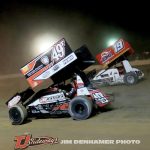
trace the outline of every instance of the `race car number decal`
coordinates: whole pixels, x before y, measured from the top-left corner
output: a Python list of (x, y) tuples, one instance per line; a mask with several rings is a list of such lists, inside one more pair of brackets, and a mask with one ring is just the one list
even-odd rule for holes
[(123, 40), (118, 40), (120, 41), (117, 41), (114, 45), (115, 52), (117, 53), (124, 48), (124, 45)]
[(105, 97), (104, 97), (102, 93), (98, 92), (96, 93), (94, 93), (93, 96), (96, 101), (99, 101), (104, 104), (109, 102), (108, 101)]
[(57, 62), (63, 58), (64, 58), (65, 54), (65, 43), (63, 40), (62, 42), (57, 44), (51, 51), (51, 61)]

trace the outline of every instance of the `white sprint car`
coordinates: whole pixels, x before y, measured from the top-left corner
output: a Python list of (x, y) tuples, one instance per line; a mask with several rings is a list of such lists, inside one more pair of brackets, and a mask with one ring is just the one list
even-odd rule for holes
[(96, 75), (93, 79), (92, 81), (95, 83), (108, 85), (112, 85), (121, 84), (132, 85), (138, 82), (138, 80), (142, 79), (144, 77), (144, 73), (140, 70), (136, 68), (133, 68), (127, 60), (125, 60), (120, 63), (123, 65), (118, 66), (120, 67), (114, 66), (114, 68), (104, 69), (102, 70), (97, 74)]

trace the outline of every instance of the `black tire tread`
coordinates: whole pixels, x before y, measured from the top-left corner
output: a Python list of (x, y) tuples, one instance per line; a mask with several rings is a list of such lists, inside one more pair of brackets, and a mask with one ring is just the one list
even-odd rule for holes
[[(19, 111), (21, 115), (21, 121), (19, 122), (14, 122), (11, 118), (10, 116), (10, 119), (12, 123), (12, 124), (19, 125), (23, 123), (23, 122), (27, 117), (27, 110), (26, 109), (22, 104), (18, 103), (18, 104), (12, 107), (13, 108), (17, 108)], [(9, 111), (11, 109), (10, 107)]]
[[(90, 100), (85, 96), (78, 96), (74, 98), (70, 101), (69, 106), (69, 113), (72, 118), (76, 120), (84, 120), (90, 117), (91, 113), (92, 113), (93, 105), (92, 101)], [(82, 118), (77, 118), (77, 117), (74, 113), (73, 115), (72, 109), (72, 105), (74, 105), (75, 101), (84, 101), (86, 104), (88, 108), (88, 112), (87, 116), (81, 119)]]

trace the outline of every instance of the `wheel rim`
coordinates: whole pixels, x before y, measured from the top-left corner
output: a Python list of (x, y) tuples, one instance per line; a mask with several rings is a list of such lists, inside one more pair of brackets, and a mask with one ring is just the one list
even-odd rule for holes
[(75, 107), (75, 112), (78, 114), (83, 115), (86, 110), (85, 106), (82, 104), (77, 104)]
[(128, 83), (133, 84), (135, 80), (133, 76), (128, 76), (127, 79)]
[(9, 113), (10, 119), (14, 122), (20, 122), (21, 120), (21, 115), (17, 108), (13, 108), (11, 109), (10, 109)]

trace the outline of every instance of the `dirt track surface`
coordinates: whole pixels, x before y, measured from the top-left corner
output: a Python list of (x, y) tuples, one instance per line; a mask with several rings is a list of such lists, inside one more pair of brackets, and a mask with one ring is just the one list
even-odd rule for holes
[(74, 121), (70, 118), (58, 118), (40, 119), (34, 120), (25, 124), (18, 126), (14, 126), (10, 124), (8, 117), (7, 108), (4, 103), (9, 98), (17, 91), (24, 89), (27, 85), (24, 79), (18, 78), (1, 80), (0, 89), (0, 127), (0, 150), (13, 150), (15, 144), (14, 137), (26, 133), (31, 133), (33, 137), (44, 136), (56, 137), (60, 140), (80, 140), (87, 139), (92, 140), (96, 139), (101, 140), (140, 140), (141, 144), (106, 144), (82, 145), (76, 144), (64, 145), (60, 144), (52, 145), (42, 145), (26, 148), (33, 150), (37, 149), (44, 150), (48, 150), (69, 149), (73, 150), (77, 149), (96, 150), (134, 150), (149, 150), (150, 146), (150, 66), (139, 67), (145, 74), (145, 79), (137, 84), (133, 86), (128, 86), (122, 85), (116, 86), (102, 87), (101, 89), (106, 92), (114, 92), (115, 94), (114, 110), (101, 113), (94, 116), (87, 120), (83, 121)]

